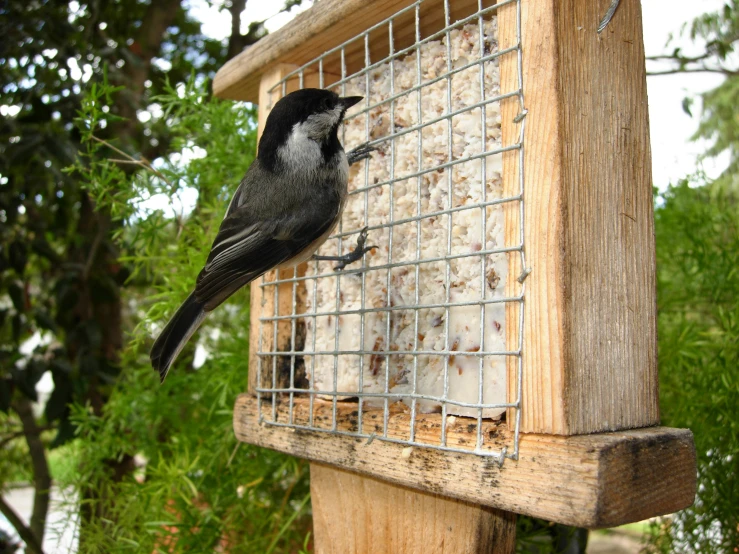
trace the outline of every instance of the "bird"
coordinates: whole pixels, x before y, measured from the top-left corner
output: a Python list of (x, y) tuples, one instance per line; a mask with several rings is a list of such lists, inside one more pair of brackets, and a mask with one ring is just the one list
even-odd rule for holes
[(326, 241), (340, 219), (347, 195), (349, 164), (370, 156), (374, 148), (362, 144), (347, 155), (338, 137), (338, 130), (348, 109), (362, 100), (361, 96), (341, 97), (333, 91), (307, 88), (295, 91), (278, 100), (267, 117), (255, 159), (247, 170), (229, 204), (204, 266), (197, 277), (194, 289), (174, 314), (153, 344), (150, 357), (153, 368), (158, 371), (162, 384), (181, 350), (210, 313), (238, 290), (272, 269), (295, 266), (312, 258), (339, 261), (338, 270), (359, 259), (374, 246), (365, 246), (367, 227), (360, 231), (355, 250), (344, 256), (314, 256), (315, 251)]

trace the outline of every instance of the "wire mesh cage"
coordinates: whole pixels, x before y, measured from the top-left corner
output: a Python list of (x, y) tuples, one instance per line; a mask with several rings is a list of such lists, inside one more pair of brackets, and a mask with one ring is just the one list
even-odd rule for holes
[[(506, 305), (523, 303), (523, 276), (510, 274), (513, 267), (525, 267), (523, 236), (523, 170), (514, 190), (503, 190), (503, 153), (511, 152), (523, 164), (524, 104), (520, 70), (508, 89), (501, 89), (500, 62), (505, 56), (520, 68), (520, 41), (510, 48), (499, 48), (497, 9), (517, 1), (466, 6), (468, 13), (452, 13), (449, 0), (445, 0), (439, 30), (424, 25), (423, 1), (418, 1), (283, 76), (268, 90), (272, 102), (290, 91), (313, 83), (346, 96), (362, 95), (365, 100), (347, 113), (342, 141), (347, 149), (366, 143), (376, 149), (370, 158), (351, 167), (348, 199), (340, 225), (319, 254), (342, 254), (364, 228), (376, 249), (360, 264), (338, 271), (325, 262), (313, 261), (305, 267), (263, 277), (258, 285), (270, 305), (255, 322), (259, 339), (252, 347), (256, 363), (259, 421), (264, 424), (398, 442), (403, 444), (503, 458), (517, 456), (522, 337), (523, 310), (506, 310)], [(508, 98), (518, 103), (513, 132), (504, 140), (501, 124), (501, 102)], [(511, 444), (501, 444), (494, 429), (506, 412), (514, 430)], [(506, 229), (506, 212), (516, 212), (519, 229)], [(347, 58), (362, 56), (362, 66), (348, 70)], [(465, 428), (464, 436), (449, 432), (449, 428)], [(438, 429), (437, 433), (422, 432), (430, 425)]]

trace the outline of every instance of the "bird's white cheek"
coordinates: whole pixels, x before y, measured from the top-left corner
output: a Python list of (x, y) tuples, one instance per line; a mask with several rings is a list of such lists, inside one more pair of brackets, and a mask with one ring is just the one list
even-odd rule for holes
[(307, 170), (318, 167), (322, 162), (322, 154), (319, 145), (306, 134), (303, 125), (298, 124), (294, 127), (287, 142), (279, 148), (278, 155), (285, 167), (292, 169)]

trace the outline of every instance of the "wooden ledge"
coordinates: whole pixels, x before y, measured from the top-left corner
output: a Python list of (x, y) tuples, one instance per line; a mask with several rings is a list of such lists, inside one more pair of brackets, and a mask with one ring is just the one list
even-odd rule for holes
[[(601, 434), (570, 436), (521, 434), (519, 461), (506, 460), (502, 468), (491, 458), (414, 447), (409, 455), (404, 446), (376, 439), (371, 441), (315, 431), (294, 430), (257, 423), (257, 402), (255, 397), (243, 393), (237, 400), (234, 413), (234, 430), (239, 440), (379, 478), (391, 483), (561, 523), (594, 529), (615, 526), (677, 511), (692, 504), (696, 490), (696, 457), (692, 434), (689, 430), (656, 427)], [(356, 425), (356, 403), (338, 403), (337, 422), (340, 428), (349, 429)], [(427, 442), (438, 431), (440, 415), (424, 416), (418, 432)], [(388, 435), (399, 436), (408, 430), (407, 414), (395, 412), (389, 420)], [(457, 441), (466, 434), (473, 445), (476, 431), (464, 424), (465, 418), (457, 417), (449, 438)], [(494, 440), (490, 447), (513, 443), (507, 426), (485, 423), (495, 428)], [(332, 404), (316, 400), (314, 404), (314, 425), (323, 425)], [(305, 416), (307, 401), (296, 399), (293, 412), (295, 418)], [(289, 407), (284, 403), (277, 407), (279, 421), (286, 421)], [(373, 412), (365, 411), (363, 421), (371, 426)]]

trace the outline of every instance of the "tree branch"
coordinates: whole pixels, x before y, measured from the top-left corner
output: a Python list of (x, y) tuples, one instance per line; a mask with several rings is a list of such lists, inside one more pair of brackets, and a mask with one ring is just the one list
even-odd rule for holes
[(248, 29), (247, 34), (242, 36), (243, 47), (251, 46), (252, 45), (265, 36), (267, 32), (264, 26), (265, 21), (250, 22)]
[(717, 55), (713, 52), (707, 52), (694, 56), (684, 56), (679, 54), (677, 50), (672, 54), (665, 54), (645, 57), (647, 61), (656, 62), (671, 62), (678, 66), (662, 71), (648, 72), (648, 75), (665, 75), (681, 73), (716, 73), (731, 77), (739, 75), (739, 70), (735, 70), (724, 67), (719, 62), (717, 67), (710, 67), (705, 64), (706, 60), (710, 60)]
[(88, 281), (95, 259), (95, 257), (102, 242), (105, 237), (107, 230), (105, 226), (101, 225), (98, 230), (94, 238), (88, 254), (88, 256), (82, 271), (82, 277), (84, 281)]
[(244, 50), (245, 48), (254, 44), (268, 33), (264, 26), (265, 21), (256, 21), (250, 23), (246, 34), (241, 34), (240, 30), (241, 20), (241, 16), (247, 0), (233, 0), (233, 4), (229, 10), (232, 17), (232, 33), (229, 40), (227, 59), (231, 59)]
[(12, 525), (20, 537), (26, 544), (28, 551), (34, 554), (44, 554), (41, 546), (37, 538), (28, 526), (25, 525), (20, 517), (4, 499), (0, 496), (0, 512)]
[(39, 542), (43, 540), (50, 498), (51, 478), (46, 457), (45, 447), (40, 437), (40, 429), (37, 425), (33, 414), (31, 401), (22, 396), (13, 406), (19, 417), (22, 424), (32, 463), (34, 479), (34, 498), (33, 509), (30, 524), (30, 529)]
[(109, 142), (99, 138), (91, 134), (91, 138), (127, 158), (126, 160), (111, 158), (109, 158), (109, 161), (121, 164), (130, 164), (137, 165), (151, 172), (166, 183), (173, 189), (174, 184), (159, 171), (153, 167), (151, 163), (147, 158), (142, 156), (141, 160), (134, 158), (125, 152), (117, 148)]
[(129, 59), (123, 68), (124, 82), (125, 90), (116, 97), (116, 113), (126, 120), (114, 126), (115, 134), (124, 141), (132, 137), (136, 126), (136, 111), (140, 106), (145, 90), (145, 81), (149, 78), (152, 60), (159, 52), (167, 29), (174, 21), (181, 6), (181, 0), (158, 0), (150, 3), (142, 20), (142, 24), (137, 35), (129, 48)]
[(695, 57), (690, 57), (670, 55), (665, 55), (647, 56), (646, 59), (652, 61), (663, 61), (668, 60), (675, 61), (683, 63), (689, 63), (701, 61), (710, 58), (712, 54), (706, 53)]
[[(18, 430), (10, 433), (4, 436), (0, 442), (0, 451), (7, 444), (18, 438), (22, 437), (26, 434), (24, 430)], [(57, 427), (54, 425), (47, 425), (42, 427), (38, 427), (38, 432), (40, 433), (47, 430), (55, 429)]]
[(649, 70), (646, 75), (651, 76), (668, 75), (682, 73), (716, 73), (728, 76), (734, 76), (739, 75), (739, 71), (734, 71), (711, 68), (694, 68), (690, 69), (686, 68), (675, 68), (670, 70), (650, 72)]

